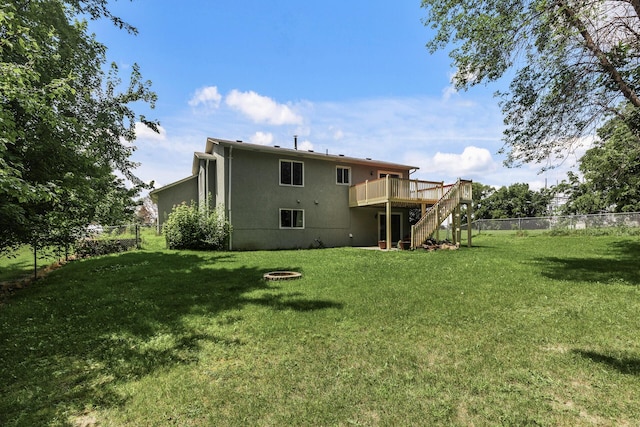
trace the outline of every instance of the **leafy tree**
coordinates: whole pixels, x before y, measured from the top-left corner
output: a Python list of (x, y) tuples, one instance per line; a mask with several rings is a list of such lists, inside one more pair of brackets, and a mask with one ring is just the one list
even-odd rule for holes
[(496, 190), (491, 191), (491, 187), (482, 186), (485, 188), (485, 197), (480, 200), (474, 210), (474, 215), (475, 219), (485, 219), (518, 218), (544, 216), (548, 214), (548, 206), (553, 196), (552, 192), (544, 189), (538, 192), (531, 190), (528, 184), (524, 183), (517, 183), (508, 187), (504, 186)]
[(575, 174), (569, 174), (569, 183), (563, 182), (557, 190), (566, 192), (569, 197), (563, 212), (580, 214), (595, 213), (604, 211), (623, 212), (633, 212), (640, 211), (640, 138), (635, 130), (626, 121), (619, 118), (613, 118), (604, 125), (598, 132), (599, 138), (594, 147), (588, 150), (580, 160), (580, 170), (583, 175), (583, 180), (579, 180)]
[[(454, 82), (459, 89), (500, 79), (510, 70), (514, 72), (509, 91), (500, 94), (506, 127), (504, 138), (508, 166), (525, 162), (548, 162), (572, 149), (582, 136), (593, 134), (605, 114), (614, 114), (620, 117), (636, 116), (639, 108), (638, 84), (640, 77), (640, 1), (634, 0), (422, 0), (422, 6), (429, 12), (424, 23), (437, 31), (427, 45), (431, 51), (453, 46), (450, 55), (457, 70)], [(621, 98), (627, 100), (632, 109), (618, 109)], [(633, 121), (637, 129), (640, 122), (636, 117)]]
[(631, 129), (626, 122), (618, 118), (613, 118), (597, 132), (600, 138), (593, 148), (589, 149), (581, 159), (580, 168), (586, 180), (591, 182), (596, 192), (600, 194), (605, 204), (616, 212), (633, 212), (640, 211), (640, 139), (637, 132)]
[(559, 207), (559, 213), (565, 215), (588, 214), (598, 213), (606, 211), (606, 206), (602, 198), (600, 193), (593, 188), (592, 182), (583, 180), (576, 173), (568, 172), (568, 181), (563, 181), (552, 189), (556, 193), (566, 197), (566, 202)]
[[(496, 191), (494, 187), (488, 185), (484, 185), (478, 182), (472, 182), (472, 199), (473, 215), (473, 219), (479, 219), (484, 218), (484, 215), (486, 215), (486, 210), (483, 201), (492, 195)], [(467, 209), (463, 207), (462, 216), (462, 222), (465, 223), (467, 222)]]
[(135, 186), (129, 195), (146, 186), (133, 173), (136, 164), (129, 160), (134, 148), (131, 142), (135, 139), (134, 124), (139, 120), (157, 131), (157, 123), (136, 116), (130, 105), (141, 100), (153, 107), (157, 96), (150, 90), (150, 82), (143, 80), (137, 65), (133, 66), (128, 85), (123, 85), (116, 66), (112, 65), (108, 73), (104, 72), (106, 47), (87, 32), (87, 22), (76, 19), (82, 14), (95, 18), (104, 17), (132, 33), (136, 30), (108, 12), (105, 0), (16, 0), (0, 5), (0, 252), (17, 245), (60, 235), (60, 231), (81, 228), (106, 213), (95, 208), (116, 192), (122, 208), (130, 203), (121, 197), (127, 192), (112, 172), (118, 171)]

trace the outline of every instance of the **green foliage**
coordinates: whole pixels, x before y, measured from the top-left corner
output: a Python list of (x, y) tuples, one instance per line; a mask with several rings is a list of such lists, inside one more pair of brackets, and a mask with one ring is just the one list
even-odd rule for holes
[(567, 198), (566, 202), (559, 207), (559, 213), (566, 215), (602, 213), (607, 211), (607, 207), (600, 193), (596, 191), (591, 181), (586, 181), (573, 172), (568, 172), (568, 181), (563, 181), (552, 189), (558, 194), (560, 194)]
[[(88, 33), (86, 21), (79, 21), (80, 16), (103, 17), (110, 19), (120, 27), (135, 30), (109, 13), (103, 0), (42, 0), (4, 3), (0, 9), (0, 183), (0, 252), (28, 243), (37, 246), (49, 245), (54, 240), (66, 239), (70, 242), (82, 228), (93, 221), (113, 222), (132, 211), (132, 197), (145, 185), (132, 173), (136, 165), (129, 159), (135, 147), (131, 143), (135, 138), (135, 123), (142, 122), (156, 129), (158, 124), (136, 116), (130, 105), (142, 101), (153, 107), (156, 97), (150, 90), (150, 82), (143, 81), (137, 65), (133, 66), (128, 86), (122, 84), (115, 64), (106, 75), (106, 47)], [(113, 174), (117, 171), (133, 184), (133, 189), (128, 191), (122, 180)]]
[(582, 229), (556, 228), (543, 232), (544, 235), (555, 237), (562, 236), (577, 236), (588, 237), (611, 236), (640, 236), (640, 228), (621, 225), (622, 226), (610, 227), (593, 227)]
[(439, 49), (451, 49), (450, 54), (457, 72), (454, 81), (458, 88), (467, 88), (474, 85), (495, 81), (506, 75), (513, 76), (509, 90), (499, 94), (506, 124), (504, 139), (508, 165), (517, 165), (523, 162), (538, 162), (545, 168), (553, 165), (558, 158), (572, 151), (583, 136), (592, 135), (606, 113), (629, 116), (629, 111), (615, 107), (625, 98), (636, 112), (640, 106), (638, 94), (640, 42), (636, 31), (640, 24), (640, 5), (634, 1), (599, 0), (594, 1), (500, 0), (423, 0), (422, 5), (428, 13), (424, 24), (436, 30), (434, 38), (426, 44), (432, 52)]
[(97, 256), (126, 251), (138, 245), (135, 239), (86, 239), (76, 243), (75, 252), (81, 258), (86, 257)]
[(174, 207), (172, 211), (163, 225), (163, 233), (166, 239), (167, 247), (171, 249), (188, 249), (211, 250), (220, 250), (226, 248), (228, 244), (228, 240), (231, 230), (231, 226), (225, 217), (224, 211), (222, 207), (208, 212), (206, 209), (198, 207), (193, 201), (190, 205), (183, 203)]
[(580, 170), (583, 176), (581, 180), (576, 174), (568, 173), (568, 180), (559, 185), (556, 190), (568, 196), (568, 200), (563, 209), (563, 213), (576, 214), (585, 214), (603, 212), (635, 212), (640, 211), (640, 138), (638, 133), (640, 129), (626, 119), (617, 117), (608, 121), (598, 132), (599, 139), (595, 143), (580, 159)]
[(483, 185), (478, 183), (474, 183), (473, 193), (474, 201), (474, 219), (490, 219), (535, 217), (548, 215), (548, 206), (553, 196), (552, 192), (545, 189), (538, 191), (534, 191), (530, 189), (528, 184), (524, 183), (513, 184), (509, 187), (504, 186), (496, 190), (492, 187)]
[(612, 208), (616, 212), (635, 212), (640, 211), (640, 138), (637, 130), (631, 128), (627, 122), (615, 117), (599, 130), (598, 134), (600, 138), (596, 145), (585, 153), (580, 162), (580, 169), (584, 176), (585, 180), (591, 183), (595, 193), (600, 195), (605, 205)]

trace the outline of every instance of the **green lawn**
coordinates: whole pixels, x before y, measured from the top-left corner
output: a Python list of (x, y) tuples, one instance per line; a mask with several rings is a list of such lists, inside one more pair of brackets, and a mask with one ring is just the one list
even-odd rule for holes
[[(29, 246), (23, 246), (22, 248), (4, 255), (0, 255), (0, 283), (7, 282), (13, 282), (33, 278), (34, 274), (34, 256), (33, 249)], [(35, 266), (38, 271), (57, 261), (63, 261), (67, 258), (63, 248), (53, 248), (38, 249), (35, 259)], [(141, 227), (141, 236), (143, 243), (148, 242), (156, 247), (164, 247), (155, 235), (155, 230), (150, 227)], [(126, 232), (119, 234), (113, 234), (105, 233), (98, 238), (102, 239), (135, 238), (134, 232), (127, 227)], [(73, 255), (73, 250), (67, 255)]]
[[(431, 252), (381, 252), (350, 248), (294, 251), (214, 253), (168, 251), (151, 242), (145, 250), (73, 262), (11, 297), (0, 310), (0, 425), (157, 426), (342, 425), (502, 425), (597, 426), (640, 425), (640, 241), (639, 237), (597, 236), (494, 235), (482, 232), (469, 250)], [(303, 279), (265, 283), (263, 273), (283, 269), (301, 271)]]
[(34, 275), (34, 263), (38, 270), (43, 267), (64, 258), (64, 253), (56, 253), (53, 251), (41, 251), (37, 252), (34, 259), (33, 249), (28, 246), (24, 246), (19, 250), (12, 252), (7, 255), (0, 255), (0, 282), (11, 281), (15, 281), (27, 278), (32, 278)]

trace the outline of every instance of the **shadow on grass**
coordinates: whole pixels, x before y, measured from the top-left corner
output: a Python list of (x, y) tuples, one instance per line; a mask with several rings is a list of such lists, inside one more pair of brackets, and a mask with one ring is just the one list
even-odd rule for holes
[[(308, 311), (342, 307), (340, 303), (304, 298), (303, 292), (287, 293), (261, 278), (265, 272), (276, 270), (300, 270), (293, 266), (275, 266), (265, 269), (234, 265), (234, 254), (197, 253), (131, 252), (116, 256), (90, 259), (72, 263), (14, 296), (0, 311), (0, 424), (36, 425), (65, 424), (71, 414), (79, 414), (91, 408), (112, 407), (124, 404), (126, 400), (115, 387), (120, 383), (140, 378), (162, 369), (195, 362), (202, 344), (208, 342), (226, 348), (244, 345), (240, 339), (227, 337), (225, 327), (242, 320), (241, 315), (224, 313), (251, 305), (283, 310)], [(215, 318), (216, 333), (205, 332), (213, 329), (195, 325), (186, 318), (200, 315), (196, 322)], [(263, 289), (268, 293), (256, 298), (244, 294)]]
[(640, 359), (634, 358), (618, 358), (614, 357), (591, 351), (579, 350), (573, 350), (573, 353), (597, 363), (601, 364), (614, 369), (624, 374), (640, 376)]
[(640, 242), (632, 241), (621, 241), (610, 244), (610, 252), (606, 254), (614, 257), (602, 258), (589, 257), (579, 258), (549, 257), (539, 258), (535, 261), (543, 265), (541, 273), (546, 277), (558, 280), (563, 280), (606, 283), (613, 284), (640, 285), (640, 270), (637, 265), (640, 257)]

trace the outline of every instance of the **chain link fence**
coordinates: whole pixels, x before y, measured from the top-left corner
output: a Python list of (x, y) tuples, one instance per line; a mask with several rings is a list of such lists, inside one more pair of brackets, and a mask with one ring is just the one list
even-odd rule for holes
[(15, 251), (11, 251), (0, 256), (0, 301), (4, 292), (11, 289), (13, 285), (23, 279), (37, 279), (40, 270), (69, 261), (73, 259), (126, 251), (140, 248), (143, 242), (143, 234), (155, 233), (155, 227), (135, 224), (113, 226), (91, 225), (68, 236), (66, 241), (53, 240), (47, 243), (41, 242), (37, 244), (25, 245)]
[(640, 213), (636, 212), (632, 213), (612, 213), (581, 215), (537, 217), (498, 219), (485, 219), (477, 220), (472, 223), (472, 228), (478, 232), (494, 230), (552, 230), (556, 229), (579, 230), (619, 227), (620, 228), (640, 228)]
[(78, 241), (75, 246), (76, 255), (80, 257), (100, 255), (111, 253), (125, 251), (134, 248), (139, 248), (141, 243), (141, 226), (137, 224), (132, 224), (128, 225), (109, 226), (95, 225), (87, 226), (86, 237)]

